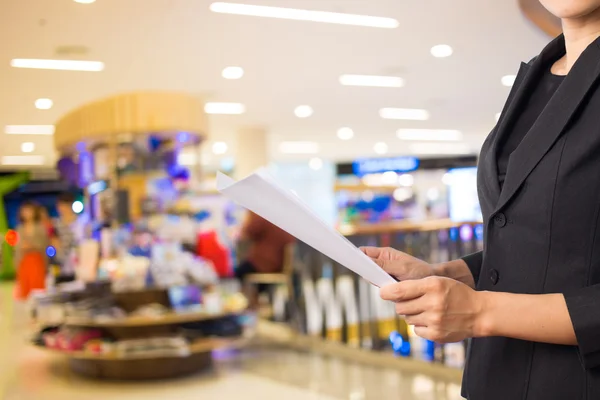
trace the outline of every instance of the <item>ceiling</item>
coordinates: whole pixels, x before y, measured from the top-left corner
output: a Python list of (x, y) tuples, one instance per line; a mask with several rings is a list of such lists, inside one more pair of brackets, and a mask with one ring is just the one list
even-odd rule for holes
[[(500, 111), (509, 89), (500, 84), (501, 76), (516, 73), (520, 62), (538, 53), (548, 39), (521, 15), (516, 1), (441, 0), (415, 1), (391, 0), (237, 0), (244, 3), (390, 17), (400, 21), (397, 29), (382, 29), (220, 14), (209, 11), (211, 0), (98, 0), (92, 4), (78, 4), (71, 0), (0, 0), (0, 126), (22, 124), (53, 124), (67, 111), (84, 103), (111, 94), (142, 89), (153, 89), (185, 91), (201, 96), (205, 101), (240, 102), (246, 105), (246, 113), (238, 116), (210, 116), (210, 141), (226, 141), (230, 148), (228, 156), (235, 154), (235, 131), (244, 126), (264, 126), (269, 132), (273, 159), (293, 159), (277, 150), (279, 141), (315, 141), (320, 143), (320, 158), (335, 160), (347, 160), (362, 156), (374, 156), (373, 145), (381, 140), (389, 145), (389, 154), (408, 154), (409, 144), (396, 138), (395, 131), (400, 128), (457, 129), (463, 131), (465, 143), (475, 152), (495, 122), (495, 114)], [(55, 53), (58, 46), (83, 46), (89, 52), (69, 58), (103, 61), (106, 67), (103, 72), (76, 72), (18, 69), (9, 66), (12, 58), (61, 58)], [(21, 142), (36, 142), (35, 154), (44, 154), (51, 163), (52, 136), (6, 135), (0, 132), (0, 156), (21, 154)], [(404, 88), (343, 87), (337, 79), (343, 74), (392, 75), (405, 78)], [(428, 109), (430, 121), (397, 121), (380, 119), (378, 110), (384, 107)], [(430, 48), (438, 43), (453, 46), (454, 55), (438, 60), (430, 55)], [(241, 66), (246, 73), (241, 80), (224, 80), (220, 72), (227, 66)], [(312, 117), (303, 120), (294, 116), (294, 107), (305, 104), (315, 109)], [(342, 127), (351, 127), (355, 133), (354, 139), (340, 142), (335, 132)], [(34, 108), (36, 98), (51, 98), (55, 104), (49, 111)]]

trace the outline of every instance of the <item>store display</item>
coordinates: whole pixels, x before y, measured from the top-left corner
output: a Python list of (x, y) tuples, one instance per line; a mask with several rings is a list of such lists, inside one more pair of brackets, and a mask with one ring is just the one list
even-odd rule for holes
[(218, 177), (218, 189), (226, 196), (323, 253), (363, 277), (368, 281), (380, 287), (395, 281), (391, 276), (386, 273), (362, 252), (348, 241), (340, 234), (325, 224), (313, 213), (308, 209), (296, 195), (279, 187), (269, 175), (266, 170), (263, 169), (238, 182), (222, 174)]

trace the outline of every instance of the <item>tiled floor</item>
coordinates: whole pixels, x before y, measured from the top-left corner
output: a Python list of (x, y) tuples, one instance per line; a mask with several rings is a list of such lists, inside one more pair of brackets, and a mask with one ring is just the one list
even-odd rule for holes
[(458, 384), (436, 382), (425, 376), (403, 374), (397, 371), (367, 367), (313, 354), (305, 354), (264, 346), (248, 349), (237, 355), (220, 357), (215, 371), (182, 379), (141, 384), (96, 382), (80, 378), (70, 373), (61, 357), (57, 357), (29, 346), (24, 337), (22, 324), (23, 310), (13, 304), (8, 286), (0, 284), (0, 400), (90, 400), (121, 399), (142, 400), (175, 399), (239, 399), (250, 400), (278, 399), (295, 400), (315, 399), (324, 400), (342, 399), (359, 400), (367, 399), (386, 400), (460, 400)]

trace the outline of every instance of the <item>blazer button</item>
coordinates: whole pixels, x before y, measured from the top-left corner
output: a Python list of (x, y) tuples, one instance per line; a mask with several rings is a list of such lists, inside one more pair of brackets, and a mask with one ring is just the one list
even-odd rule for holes
[(492, 269), (490, 272), (490, 279), (493, 285), (495, 285), (498, 283), (499, 279), (499, 273), (496, 269)]
[(494, 221), (495, 225), (501, 228), (505, 226), (506, 226), (507, 222), (506, 216), (502, 213), (498, 213), (494, 218)]

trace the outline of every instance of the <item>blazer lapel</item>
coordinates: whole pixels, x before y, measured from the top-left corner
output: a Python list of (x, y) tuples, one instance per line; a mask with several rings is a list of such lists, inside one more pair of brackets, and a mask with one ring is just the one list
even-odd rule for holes
[(509, 129), (518, 114), (519, 107), (527, 97), (528, 92), (534, 83), (532, 77), (535, 75), (530, 73), (530, 66), (525, 63), (521, 64), (514, 83), (507, 100), (504, 106), (497, 124), (495, 128), (490, 135), (488, 149), (483, 152), (483, 157), (479, 162), (485, 174), (485, 180), (483, 188), (487, 190), (487, 195), (495, 206), (500, 196), (500, 188), (498, 180), (497, 157), (497, 149), (500, 138), (504, 136)]
[[(535, 167), (556, 141), (565, 128), (600, 75), (600, 39), (597, 39), (594, 43), (590, 44), (577, 61), (539, 117), (510, 158), (504, 185), (495, 211), (499, 210), (512, 198)], [(564, 54), (564, 38), (560, 36), (545, 48), (534, 64), (529, 75), (536, 75), (544, 72), (543, 68), (548, 68), (551, 62)]]

